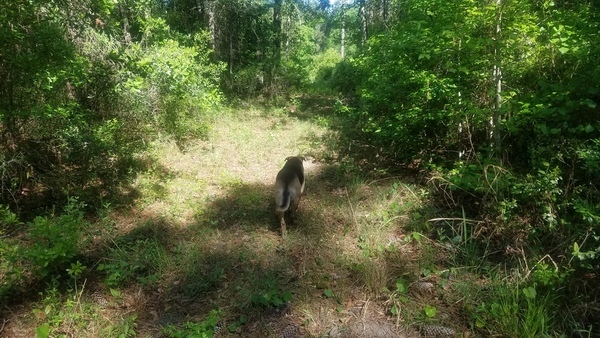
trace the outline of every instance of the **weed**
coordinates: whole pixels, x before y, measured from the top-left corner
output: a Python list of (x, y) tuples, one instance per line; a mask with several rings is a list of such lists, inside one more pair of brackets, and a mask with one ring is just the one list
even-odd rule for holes
[(251, 298), (251, 303), (252, 305), (264, 308), (274, 307), (277, 308), (291, 300), (291, 291), (282, 291), (275, 289), (271, 289), (264, 293), (254, 294)]
[(395, 283), (395, 290), (390, 294), (391, 304), (390, 310), (391, 314), (395, 316), (399, 316), (403, 304), (407, 303), (408, 299), (407, 297), (408, 289), (408, 284), (403, 277), (398, 277)]
[(104, 334), (108, 337), (113, 337), (124, 338), (133, 337), (137, 336), (135, 329), (137, 326), (136, 320), (138, 319), (138, 315), (134, 313), (124, 318), (120, 321), (109, 326), (104, 330)]
[(32, 243), (27, 249), (23, 248), (22, 257), (29, 261), (36, 274), (41, 277), (46, 277), (49, 273), (62, 268), (64, 264), (68, 263), (78, 252), (78, 245), (83, 228), (87, 225), (83, 217), (83, 209), (85, 204), (79, 203), (77, 198), (70, 198), (63, 215), (56, 217), (36, 217), (33, 222), (29, 223), (30, 231), (29, 235)]
[[(89, 304), (82, 300), (83, 287), (74, 290), (60, 291), (58, 279), (54, 279), (49, 287), (44, 293), (39, 293), (42, 298), (39, 304), (33, 308), (32, 313), (37, 323), (35, 331), (37, 337), (43, 337), (56, 336), (60, 337), (77, 336), (84, 336), (86, 332), (98, 318), (95, 313), (96, 309)], [(77, 264), (74, 264), (76, 270), (83, 271), (83, 267)], [(113, 338), (118, 335), (112, 335)]]
[(550, 307), (552, 303), (551, 298), (547, 295), (538, 295), (535, 286), (523, 287), (502, 283), (493, 287), (491, 293), (487, 298), (487, 300), (479, 305), (472, 314), (475, 327), (492, 332), (502, 333), (507, 336), (524, 338), (545, 336), (549, 336), (553, 320), (552, 310)]
[(131, 242), (126, 242), (121, 246), (117, 245), (110, 249), (109, 256), (104, 262), (98, 265), (97, 270), (104, 272), (106, 276), (105, 283), (109, 286), (113, 287), (123, 285), (135, 279), (143, 285), (150, 285), (155, 283), (159, 278), (161, 267), (164, 266), (166, 254), (158, 241), (154, 239), (149, 239), (138, 239)]
[(207, 318), (200, 322), (187, 322), (181, 327), (177, 327), (173, 325), (169, 325), (162, 331), (170, 337), (175, 338), (212, 338), (215, 333), (215, 328), (220, 319), (221, 314), (221, 310), (211, 310)]
[(242, 316), (239, 316), (238, 320), (228, 326), (228, 330), (233, 333), (234, 332), (236, 332), (241, 326), (246, 324), (248, 321), (248, 317), (244, 315), (240, 315)]

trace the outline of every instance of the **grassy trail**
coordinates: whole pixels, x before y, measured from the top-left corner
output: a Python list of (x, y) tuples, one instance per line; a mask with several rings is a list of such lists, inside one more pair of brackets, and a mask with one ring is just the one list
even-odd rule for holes
[[(60, 319), (56, 333), (80, 337), (161, 336), (165, 327), (182, 336), (208, 331), (214, 325), (209, 317), (211, 310), (219, 316), (220, 337), (418, 337), (415, 327), (432, 320), (422, 318), (424, 307), (435, 305), (438, 312), (443, 314), (444, 306), (435, 297), (432, 284), (420, 276), (439, 259), (434, 251), (421, 250), (413, 241), (407, 241), (405, 228), (424, 205), (426, 193), (420, 186), (393, 179), (367, 180), (344, 164), (330, 160), (337, 155), (328, 140), (334, 135), (322, 118), (300, 114), (294, 109), (268, 112), (250, 108), (242, 112), (223, 114), (215, 118), (209, 140), (193, 144), (182, 151), (173, 143), (156, 144), (155, 160), (149, 171), (139, 175), (131, 190), (136, 197), (135, 204), (125, 209), (108, 212), (90, 235), (91, 243), (86, 254), (89, 275), (83, 275), (71, 302), (48, 293), (41, 302), (25, 308), (11, 321), (9, 331), (14, 337), (30, 336), (40, 319), (31, 318), (32, 308), (44, 309), (44, 303), (52, 304), (54, 310), (45, 312), (43, 320)], [(288, 226), (288, 239), (282, 242), (274, 211), (272, 184), (287, 155), (306, 154), (307, 186), (296, 223)], [(421, 284), (424, 288), (406, 300), (407, 290)]]

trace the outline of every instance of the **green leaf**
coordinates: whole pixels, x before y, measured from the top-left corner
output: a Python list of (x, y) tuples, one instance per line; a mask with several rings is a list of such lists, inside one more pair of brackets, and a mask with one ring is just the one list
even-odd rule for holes
[(50, 327), (48, 323), (45, 323), (35, 329), (36, 337), (39, 338), (45, 338), (49, 337), (50, 333)]
[(334, 293), (333, 292), (331, 289), (327, 289), (326, 290), (325, 289), (323, 293), (327, 298), (331, 298), (334, 297)]
[(417, 232), (413, 232), (412, 235), (412, 236), (415, 240), (420, 241), (421, 237), (421, 234)]
[(535, 298), (537, 294), (535, 288), (533, 287), (527, 287), (529, 288), (525, 288), (522, 290), (524, 295), (529, 299), (533, 299)]
[(565, 53), (569, 52), (570, 49), (566, 47), (562, 46), (564, 47), (560, 47), (559, 50), (559, 52), (562, 54), (567, 54)]
[(581, 104), (593, 109), (594, 107), (595, 109), (597, 105), (596, 102), (590, 99), (586, 99), (582, 101)]
[(435, 317), (437, 311), (436, 307), (428, 305), (424, 308), (424, 312), (425, 314), (428, 318), (432, 318)]
[(291, 300), (291, 292), (289, 291), (284, 291), (282, 295), (282, 300), (287, 303), (288, 302)]
[(395, 316), (397, 316), (399, 312), (398, 308), (396, 306), (392, 306), (391, 310), (390, 308), (391, 313)]
[(283, 304), (283, 301), (278, 297), (276, 296), (271, 299), (272, 304), (276, 307), (278, 307)]
[(237, 323), (233, 323), (228, 326), (228, 328), (229, 332), (234, 333), (235, 333), (238, 327), (239, 327), (239, 323), (235, 322)]
[(396, 281), (396, 291), (399, 293), (404, 294), (408, 292), (408, 285), (406, 281), (401, 277), (399, 277)]

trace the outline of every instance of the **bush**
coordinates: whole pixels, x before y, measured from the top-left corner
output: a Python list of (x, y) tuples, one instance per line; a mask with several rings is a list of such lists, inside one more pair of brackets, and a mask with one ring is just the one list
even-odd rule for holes
[(0, 207), (0, 234), (9, 233), (0, 237), (0, 276), (5, 280), (0, 290), (0, 299), (10, 295), (11, 290), (25, 282), (34, 284), (41, 280), (45, 280), (49, 277), (57, 277), (64, 273), (80, 252), (82, 245), (82, 233), (89, 224), (85, 221), (83, 211), (85, 205), (76, 198), (70, 198), (61, 215), (39, 216), (25, 224), (20, 221), (17, 216), (4, 206)]
[(28, 223), (29, 229), (27, 244), (22, 246), (18, 255), (24, 259), (25, 263), (34, 274), (43, 279), (51, 273), (64, 271), (71, 261), (79, 252), (82, 231), (89, 225), (84, 219), (82, 210), (86, 205), (79, 202), (77, 198), (70, 198), (68, 203), (64, 210), (64, 214), (57, 216), (38, 216), (32, 222)]
[(192, 138), (200, 138), (206, 135), (208, 122), (205, 117), (206, 113), (221, 103), (222, 96), (217, 86), (222, 68), (220, 64), (212, 64), (209, 60), (208, 50), (205, 48), (207, 37), (201, 34), (193, 39), (194, 47), (188, 47), (173, 39), (166, 39), (146, 49), (138, 47), (127, 51), (124, 56), (130, 60), (131, 74), (120, 87), (132, 94), (144, 93), (143, 101), (151, 114), (147, 115), (149, 122), (155, 125), (157, 129), (174, 137), (178, 144), (182, 145)]

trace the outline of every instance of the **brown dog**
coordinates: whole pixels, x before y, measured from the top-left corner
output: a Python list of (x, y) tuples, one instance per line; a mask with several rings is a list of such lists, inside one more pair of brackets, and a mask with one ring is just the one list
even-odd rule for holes
[(285, 215), (286, 211), (290, 210), (290, 218), (297, 211), (304, 188), (305, 184), (304, 171), (303, 164), (304, 158), (299, 156), (295, 156), (286, 158), (286, 162), (283, 168), (278, 173), (276, 177), (275, 186), (276, 213), (280, 221), (282, 237), (286, 238), (286, 230)]

